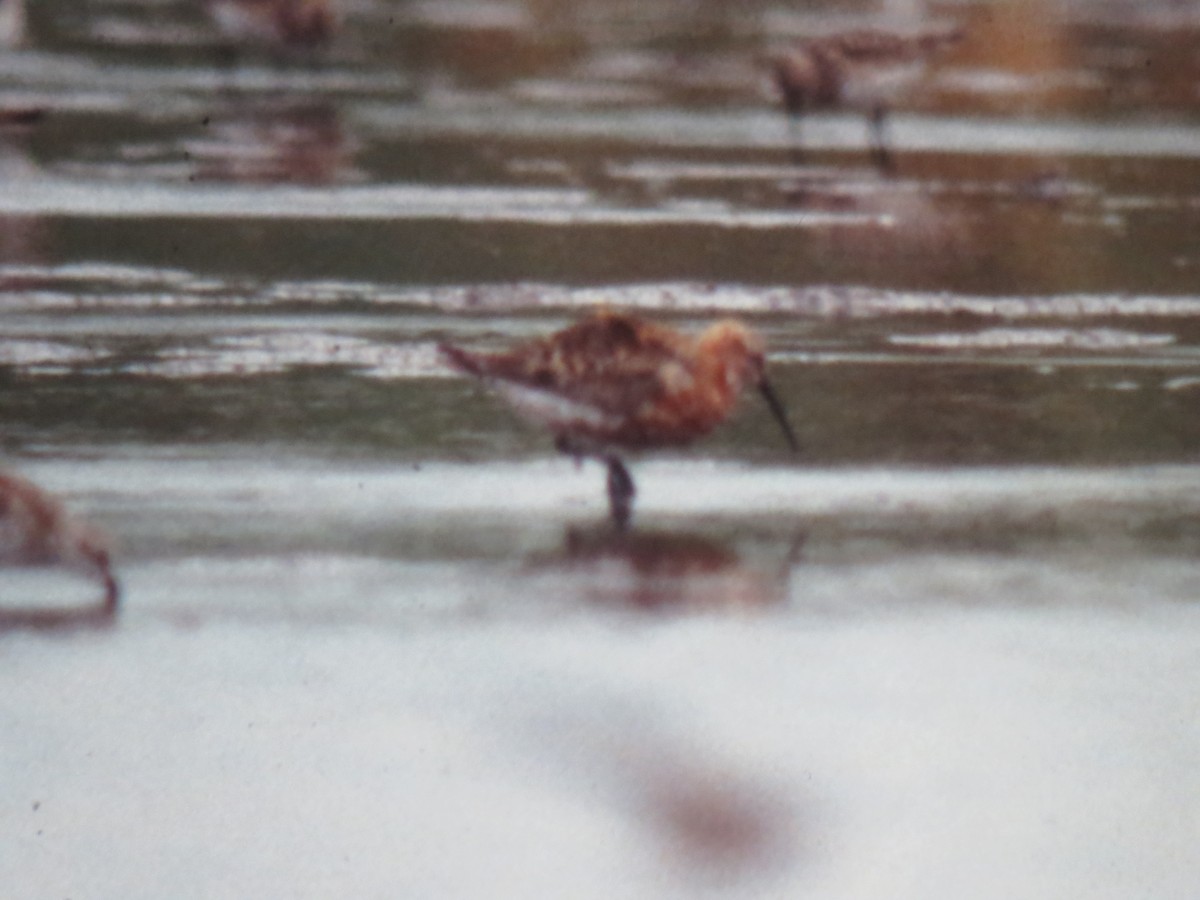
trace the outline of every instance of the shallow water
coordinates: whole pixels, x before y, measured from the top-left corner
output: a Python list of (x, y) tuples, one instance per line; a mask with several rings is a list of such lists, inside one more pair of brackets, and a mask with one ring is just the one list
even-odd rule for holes
[[(45, 107), (40, 121), (0, 130), (0, 440), (4, 461), (113, 534), (126, 599), (115, 620), (97, 612), (91, 587), (63, 573), (0, 570), (0, 880), (19, 896), (454, 896), (1185, 897), (1197, 882), (1196, 584), (1200, 523), (1199, 133), (1194, 3), (927, 4), (352, 2), (338, 43), (317, 60), (227, 49), (192, 3), (35, 3), (28, 46), (0, 54), (0, 110)], [(761, 330), (803, 449), (792, 458), (766, 410), (750, 397), (729, 424), (694, 449), (633, 461), (639, 492), (632, 533), (607, 529), (601, 469), (555, 457), (549, 442), (438, 361), (439, 340), (494, 347), (557, 328), (600, 304), (628, 307), (687, 329), (730, 314)], [(829, 28), (955, 22), (969, 30), (893, 115), (896, 177), (871, 169), (862, 119), (845, 112), (810, 117), (796, 132), (777, 110), (753, 55), (771, 44)]]

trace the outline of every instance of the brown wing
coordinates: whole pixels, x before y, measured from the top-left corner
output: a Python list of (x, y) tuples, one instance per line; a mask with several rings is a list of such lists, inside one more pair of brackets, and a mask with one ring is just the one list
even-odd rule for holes
[(551, 392), (607, 413), (627, 415), (647, 402), (654, 402), (663, 392), (661, 373), (665, 363), (679, 359), (688, 339), (661, 327), (627, 314), (605, 311), (549, 336), (527, 343), (505, 353), (474, 357), (481, 375)]

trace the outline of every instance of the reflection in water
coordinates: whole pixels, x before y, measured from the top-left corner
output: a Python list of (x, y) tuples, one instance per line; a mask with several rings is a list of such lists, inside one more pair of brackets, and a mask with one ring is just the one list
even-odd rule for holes
[(357, 174), (352, 163), (357, 144), (346, 134), (336, 107), (326, 100), (282, 100), (277, 97), (265, 97), (234, 104), (214, 117), (204, 119), (205, 137), (185, 142), (185, 148), (192, 162), (195, 180), (248, 183), (279, 183), (325, 185), (356, 180)]
[(114, 597), (105, 596), (93, 605), (70, 608), (0, 607), (0, 632), (24, 630), (64, 632), (73, 630), (111, 627), (116, 621), (117, 604)]
[(779, 605), (786, 601), (792, 567), (800, 559), (804, 537), (798, 534), (778, 568), (747, 562), (729, 543), (696, 534), (656, 531), (619, 532), (605, 527), (591, 530), (572, 527), (566, 533), (562, 550), (557, 556), (530, 559), (535, 567), (559, 568), (584, 577), (580, 590), (586, 600), (595, 604), (650, 611), (677, 611), (759, 609)]

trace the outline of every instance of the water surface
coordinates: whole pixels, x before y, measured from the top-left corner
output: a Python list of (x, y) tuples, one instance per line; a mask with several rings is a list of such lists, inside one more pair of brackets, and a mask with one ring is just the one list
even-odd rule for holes
[[(22, 896), (444, 896), (1185, 897), (1197, 882), (1196, 551), (1200, 543), (1200, 428), (1193, 410), (1200, 385), (1198, 12), (1184, 3), (910, 3), (351, 2), (337, 43), (315, 59), (226, 46), (194, 3), (35, 3), (26, 45), (0, 54), (0, 110), (42, 109), (41, 119), (0, 132), (0, 445), (4, 460), (113, 534), (126, 599), (116, 619), (97, 614), (92, 587), (60, 572), (0, 571), (1, 881)], [(772, 378), (791, 411), (803, 450), (791, 457), (767, 411), (750, 396), (728, 424), (696, 448), (632, 461), (640, 492), (633, 532), (607, 529), (601, 469), (554, 456), (550, 441), (440, 363), (438, 341), (494, 348), (560, 327), (601, 304), (630, 308), (687, 330), (736, 315), (766, 336)], [(956, 23), (968, 31), (892, 116), (898, 174), (885, 178), (870, 166), (864, 121), (847, 111), (810, 117), (797, 132), (779, 113), (755, 54), (806, 34), (860, 25), (910, 28)]]

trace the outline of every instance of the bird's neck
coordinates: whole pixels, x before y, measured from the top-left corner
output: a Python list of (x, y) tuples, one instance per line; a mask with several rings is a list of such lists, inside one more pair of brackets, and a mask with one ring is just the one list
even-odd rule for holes
[(723, 419), (735, 403), (742, 387), (733, 367), (727, 358), (716, 354), (701, 356), (695, 372), (695, 391), (699, 396), (701, 406), (709, 411), (717, 421)]

